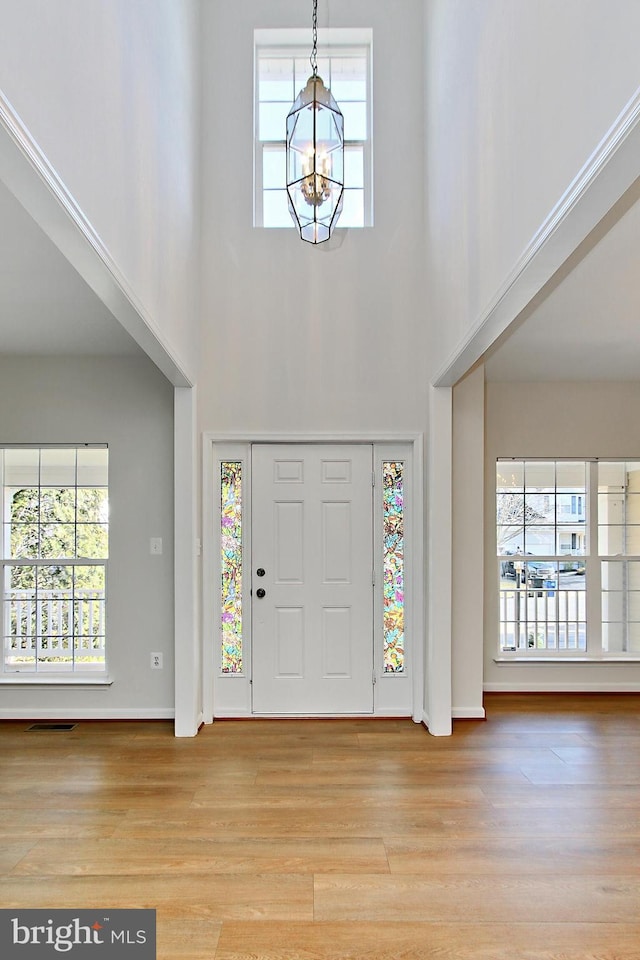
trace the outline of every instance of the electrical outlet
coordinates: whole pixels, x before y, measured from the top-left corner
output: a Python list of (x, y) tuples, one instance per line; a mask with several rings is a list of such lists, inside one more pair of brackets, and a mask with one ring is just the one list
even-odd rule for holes
[(150, 538), (150, 553), (153, 555), (162, 555), (163, 549), (162, 538), (158, 537), (153, 537), (155, 538)]
[(151, 669), (163, 669), (163, 654), (160, 652), (151, 653)]

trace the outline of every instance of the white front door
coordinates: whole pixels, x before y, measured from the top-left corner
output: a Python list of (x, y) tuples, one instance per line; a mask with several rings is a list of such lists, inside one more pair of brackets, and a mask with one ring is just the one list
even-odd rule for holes
[(372, 453), (371, 445), (289, 444), (259, 444), (252, 446), (252, 618), (253, 628), (252, 711), (259, 714), (364, 714), (373, 712)]

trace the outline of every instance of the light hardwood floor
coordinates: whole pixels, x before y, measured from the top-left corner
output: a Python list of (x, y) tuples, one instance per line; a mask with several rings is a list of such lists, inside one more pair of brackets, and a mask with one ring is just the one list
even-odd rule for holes
[(640, 696), (486, 696), (487, 721), (456, 721), (452, 738), (435, 738), (409, 720), (263, 720), (218, 722), (191, 740), (175, 740), (170, 722), (79, 723), (72, 732), (27, 732), (28, 722), (0, 723), (0, 907), (156, 908), (158, 923), (158, 958), (172, 960), (506, 960), (640, 960)]

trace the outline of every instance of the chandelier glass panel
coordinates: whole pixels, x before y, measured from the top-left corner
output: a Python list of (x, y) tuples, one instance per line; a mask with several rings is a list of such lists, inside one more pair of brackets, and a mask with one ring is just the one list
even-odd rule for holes
[(312, 74), (296, 99), (287, 117), (286, 159), (288, 204), (291, 216), (303, 240), (316, 244), (329, 239), (342, 210), (344, 186), (344, 120), (338, 105), (317, 71), (317, 0), (313, 1), (313, 46), (310, 59)]

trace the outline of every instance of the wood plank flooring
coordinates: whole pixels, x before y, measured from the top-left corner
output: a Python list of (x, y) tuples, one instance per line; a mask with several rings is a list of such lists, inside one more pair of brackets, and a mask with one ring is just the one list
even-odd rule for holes
[(28, 722), (0, 722), (0, 907), (156, 908), (159, 959), (174, 960), (640, 960), (640, 695), (487, 695), (487, 721), (456, 721), (452, 738), (435, 738), (409, 720), (263, 720), (218, 722), (191, 740), (175, 740), (170, 722), (81, 722), (71, 732), (27, 732)]

